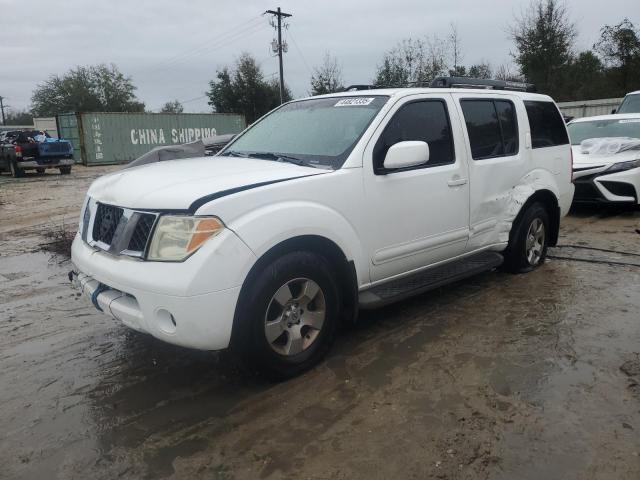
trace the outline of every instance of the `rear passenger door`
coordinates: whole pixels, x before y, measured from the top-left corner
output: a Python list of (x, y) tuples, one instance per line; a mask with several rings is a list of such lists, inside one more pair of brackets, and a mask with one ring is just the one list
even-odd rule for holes
[(479, 94), (454, 94), (462, 123), (462, 129), (466, 137), (466, 146), (468, 150), (470, 179), (470, 229), (467, 251), (473, 251), (483, 247), (508, 241), (509, 225), (504, 225), (504, 214), (512, 188), (518, 184), (526, 168), (527, 152), (523, 147), (525, 138), (520, 125), (526, 125), (526, 113), (522, 105), (514, 96), (507, 94), (480, 95)]

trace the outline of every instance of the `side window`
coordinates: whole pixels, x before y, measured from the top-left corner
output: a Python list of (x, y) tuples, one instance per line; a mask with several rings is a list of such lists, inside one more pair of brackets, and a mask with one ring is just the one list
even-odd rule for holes
[(518, 153), (518, 132), (517, 119), (514, 105), (511, 101), (501, 100), (496, 100), (494, 103), (498, 116), (502, 133), (505, 155), (514, 155)]
[(422, 168), (439, 165), (454, 163), (455, 159), (452, 134), (448, 113), (445, 102), (441, 100), (425, 100), (412, 102), (404, 105), (397, 111), (387, 125), (374, 147), (373, 154), (374, 171), (377, 173), (382, 172), (384, 159), (389, 148), (395, 144), (404, 141), (424, 141), (428, 143), (430, 152), (429, 160), (426, 164), (411, 168)]
[(463, 100), (461, 104), (469, 137), (473, 160), (502, 156), (504, 152), (499, 123), (496, 111), (492, 100)]
[(564, 121), (554, 103), (550, 102), (534, 101), (524, 101), (530, 126), (532, 141), (532, 146), (534, 149), (567, 144), (569, 143), (568, 135)]
[(476, 160), (514, 155), (518, 153), (518, 133), (517, 120), (513, 103), (507, 100), (481, 99), (461, 100), (461, 105), (463, 112), (471, 146), (472, 158)]

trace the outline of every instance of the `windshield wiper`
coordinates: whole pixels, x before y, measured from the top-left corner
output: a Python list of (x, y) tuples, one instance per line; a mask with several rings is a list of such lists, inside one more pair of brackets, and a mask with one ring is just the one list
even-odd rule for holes
[(279, 154), (268, 152), (253, 152), (247, 154), (248, 157), (253, 158), (257, 158), (290, 163), (300, 166), (309, 166), (315, 168), (315, 166), (299, 158), (283, 154)]
[(224, 152), (222, 156), (228, 156), (244, 158), (248, 158), (248, 155), (240, 152), (232, 151), (227, 151), (229, 152)]

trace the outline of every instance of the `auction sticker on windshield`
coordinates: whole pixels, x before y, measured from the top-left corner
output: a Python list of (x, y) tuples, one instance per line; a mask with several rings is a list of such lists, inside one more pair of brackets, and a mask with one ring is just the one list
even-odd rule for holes
[(374, 101), (374, 97), (360, 97), (356, 98), (348, 98), (339, 100), (334, 106), (336, 107), (347, 106), (365, 106), (369, 104)]

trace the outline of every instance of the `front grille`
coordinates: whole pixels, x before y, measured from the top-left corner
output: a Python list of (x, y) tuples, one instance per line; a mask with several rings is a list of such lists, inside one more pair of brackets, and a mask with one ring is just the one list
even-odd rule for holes
[(152, 230), (156, 216), (152, 214), (141, 213), (139, 217), (136, 225), (128, 244), (127, 250), (137, 252), (144, 252)]
[(111, 245), (117, 227), (123, 214), (123, 209), (121, 208), (103, 204), (98, 204), (96, 211), (93, 228), (92, 235), (93, 240), (102, 242), (107, 245)]

